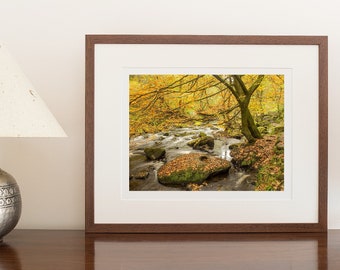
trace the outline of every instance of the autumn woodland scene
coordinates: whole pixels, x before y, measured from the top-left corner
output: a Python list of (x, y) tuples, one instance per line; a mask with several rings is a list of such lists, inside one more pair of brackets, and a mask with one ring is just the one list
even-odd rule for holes
[(206, 74), (141, 74), (129, 76), (129, 191), (284, 191), (284, 75), (280, 74), (226, 74), (222, 75)]

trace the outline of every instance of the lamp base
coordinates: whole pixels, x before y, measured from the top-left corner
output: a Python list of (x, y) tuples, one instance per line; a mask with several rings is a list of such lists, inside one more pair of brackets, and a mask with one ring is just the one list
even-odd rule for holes
[(21, 197), (19, 187), (14, 179), (11, 175), (4, 171), (0, 169), (0, 242), (2, 242), (4, 236), (14, 229), (18, 222), (20, 218), (22, 205), (21, 202)]

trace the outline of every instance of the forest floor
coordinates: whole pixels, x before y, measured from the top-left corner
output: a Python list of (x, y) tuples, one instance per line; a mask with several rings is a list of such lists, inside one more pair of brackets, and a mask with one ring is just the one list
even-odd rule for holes
[[(276, 124), (274, 128), (266, 123), (266, 130), (261, 129), (265, 135), (252, 144), (248, 144), (244, 139), (223, 137), (224, 132), (222, 130), (212, 126), (206, 127), (187, 127), (154, 134), (146, 134), (130, 139), (130, 190), (172, 190), (177, 191), (181, 190), (208, 191), (237, 190), (282, 191), (284, 188), (284, 147), (283, 124)], [(233, 167), (227, 172), (215, 175), (213, 175), (201, 183), (195, 183), (179, 185), (164, 185), (159, 183), (157, 173), (161, 167), (170, 161), (178, 157), (191, 153), (198, 153), (227, 159), (229, 157)], [(205, 137), (213, 138), (213, 147), (209, 149), (208, 140), (207, 144), (201, 147), (194, 147), (195, 143), (200, 137), (207, 138)], [(162, 149), (156, 158), (147, 156), (146, 152), (147, 149)], [(227, 153), (222, 152), (227, 149)]]

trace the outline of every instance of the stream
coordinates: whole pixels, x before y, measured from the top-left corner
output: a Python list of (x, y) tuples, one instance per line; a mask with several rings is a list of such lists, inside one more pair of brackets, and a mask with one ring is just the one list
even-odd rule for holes
[[(177, 186), (166, 186), (159, 183), (157, 179), (157, 170), (166, 162), (184, 154), (195, 153), (203, 153), (208, 154), (232, 161), (229, 146), (241, 142), (241, 140), (233, 138), (226, 138), (222, 136), (222, 130), (212, 127), (194, 127), (190, 128), (179, 128), (168, 131), (138, 136), (130, 139), (129, 145), (130, 149), (129, 153), (130, 165), (129, 163), (130, 175), (130, 191), (177, 191), (188, 190), (187, 187)], [(232, 166), (228, 173), (224, 173), (210, 177), (206, 180), (206, 184), (200, 186), (200, 190), (205, 191), (241, 191), (254, 190), (255, 175), (247, 173)], [(208, 152), (204, 151), (196, 150), (186, 144), (198, 136), (201, 133), (214, 137), (214, 148)], [(144, 149), (149, 147), (160, 147), (166, 150), (165, 158), (158, 160), (148, 160), (145, 155)]]

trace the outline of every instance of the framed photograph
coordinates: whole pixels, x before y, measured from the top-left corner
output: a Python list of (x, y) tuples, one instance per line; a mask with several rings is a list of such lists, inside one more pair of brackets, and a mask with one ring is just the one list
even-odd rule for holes
[(244, 232), (322, 232), (327, 230), (327, 128), (328, 48), (326, 36), (214, 36), (142, 35), (86, 35), (86, 232), (121, 233), (221, 233)]

